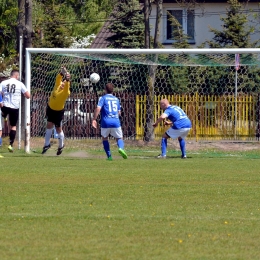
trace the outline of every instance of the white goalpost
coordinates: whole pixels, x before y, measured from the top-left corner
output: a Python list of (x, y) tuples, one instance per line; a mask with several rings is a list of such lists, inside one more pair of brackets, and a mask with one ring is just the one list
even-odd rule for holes
[[(25, 85), (31, 93), (32, 98), (25, 101), (25, 152), (29, 153), (33, 149), (42, 149), (45, 126), (45, 109), (54, 84), (55, 76), (63, 64), (70, 71), (72, 78), (71, 95), (66, 104), (65, 111), (64, 126), (68, 144), (66, 147), (77, 148), (84, 144), (85, 140), (100, 138), (99, 129), (95, 132), (91, 127), (91, 118), (99, 96), (101, 95), (106, 82), (113, 82), (115, 86), (115, 93), (121, 100), (123, 113), (122, 122), (124, 137), (130, 140), (151, 139), (158, 139), (165, 130), (162, 125), (152, 133), (151, 124), (161, 112), (158, 105), (161, 98), (166, 98), (183, 108), (191, 119), (193, 126), (188, 138), (198, 141), (203, 140), (243, 140), (258, 141), (260, 134), (260, 81), (259, 77), (260, 69), (260, 48), (241, 49), (237, 48), (231, 49), (71, 49), (49, 48), (26, 48), (26, 72)], [(94, 72), (98, 73), (102, 79), (96, 84), (89, 82), (89, 75)]]

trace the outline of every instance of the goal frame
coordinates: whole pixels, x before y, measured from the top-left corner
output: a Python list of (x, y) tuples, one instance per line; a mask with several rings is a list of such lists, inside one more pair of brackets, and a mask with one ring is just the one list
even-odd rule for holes
[[(26, 53), (25, 57), (26, 61), (25, 74), (25, 84), (29, 92), (31, 91), (31, 54), (39, 53), (68, 54), (98, 54), (96, 53), (105, 54), (253, 54), (260, 53), (260, 48), (234, 48), (230, 49), (226, 48), (218, 48), (212, 49), (208, 48), (200, 49), (195, 48), (191, 49), (81, 49), (59, 48), (26, 48)], [(25, 99), (25, 136), (24, 149), (26, 153), (30, 153), (30, 117), (31, 119), (30, 110), (30, 99)]]

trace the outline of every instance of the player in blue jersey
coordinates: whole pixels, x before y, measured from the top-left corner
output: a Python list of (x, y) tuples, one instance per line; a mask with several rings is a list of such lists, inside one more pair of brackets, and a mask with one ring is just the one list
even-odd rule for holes
[(104, 150), (105, 150), (108, 160), (112, 160), (112, 157), (110, 149), (110, 145), (108, 139), (109, 135), (110, 135), (116, 138), (117, 143), (119, 150), (118, 150), (121, 155), (124, 159), (127, 159), (127, 155), (124, 149), (123, 133), (122, 132), (120, 120), (119, 118), (121, 110), (119, 99), (112, 94), (113, 93), (114, 85), (111, 83), (107, 83), (105, 87), (105, 93), (107, 93), (100, 98), (97, 107), (94, 112), (92, 123), (93, 128), (97, 128), (97, 118), (100, 113), (101, 115), (101, 133)]
[(166, 158), (167, 146), (167, 141), (168, 137), (173, 139), (178, 138), (179, 143), (182, 154), (181, 158), (186, 159), (185, 139), (189, 132), (191, 128), (191, 122), (187, 115), (186, 114), (179, 106), (171, 105), (167, 99), (162, 99), (160, 102), (160, 106), (162, 110), (165, 110), (153, 125), (153, 127), (159, 126), (158, 125), (158, 124), (167, 118), (171, 121), (166, 121), (165, 120), (164, 125), (171, 125), (171, 127), (163, 134), (161, 142), (161, 154), (156, 158)]

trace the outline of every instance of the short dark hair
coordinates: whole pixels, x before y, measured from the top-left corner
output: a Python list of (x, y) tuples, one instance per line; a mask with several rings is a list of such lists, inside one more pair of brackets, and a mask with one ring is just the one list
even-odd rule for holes
[(113, 93), (114, 85), (111, 83), (107, 83), (105, 89), (108, 94), (109, 94)]
[(14, 76), (15, 73), (19, 73), (19, 70), (15, 69), (13, 69), (10, 74), (10, 76)]

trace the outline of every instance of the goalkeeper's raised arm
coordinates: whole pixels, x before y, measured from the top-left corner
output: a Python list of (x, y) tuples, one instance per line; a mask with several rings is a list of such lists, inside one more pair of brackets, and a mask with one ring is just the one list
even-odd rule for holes
[(49, 103), (48, 104), (51, 109), (56, 110), (60, 110), (64, 109), (65, 103), (70, 94), (70, 73), (65, 69), (66, 72), (62, 72), (64, 71), (64, 68), (62, 68), (60, 73), (56, 76), (55, 84), (52, 92), (49, 99)]
[(64, 115), (64, 111), (65, 103), (70, 94), (70, 83), (71, 75), (64, 66), (58, 73), (56, 77), (55, 83), (48, 102), (46, 111), (47, 123), (47, 127), (45, 135), (45, 141), (43, 149), (42, 154), (46, 153), (49, 148), (51, 147), (50, 142), (51, 137), (54, 126), (58, 135), (59, 144), (56, 155), (60, 155), (62, 153), (64, 146), (64, 133), (62, 127), (62, 120)]

